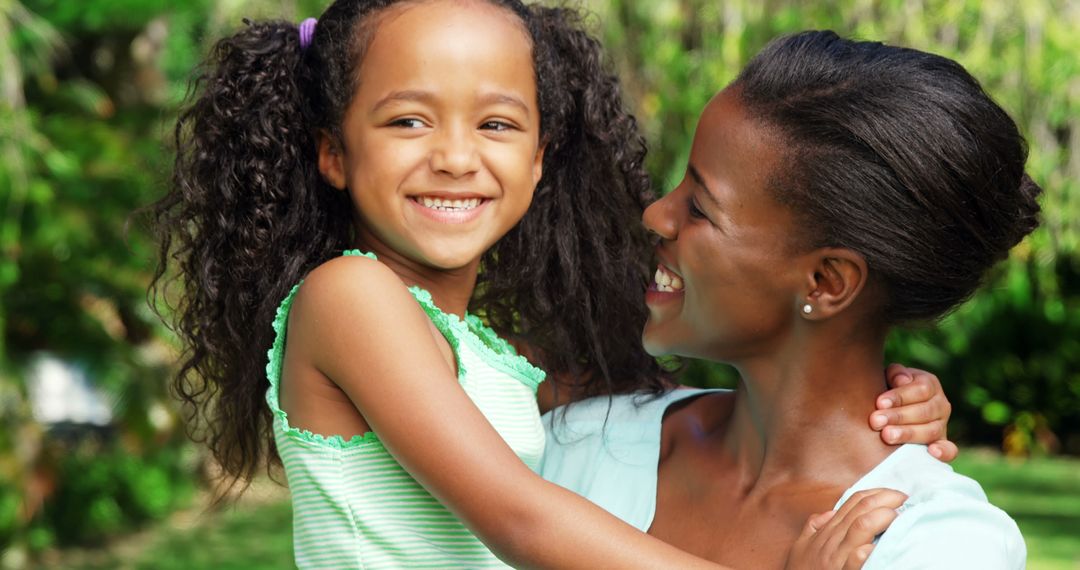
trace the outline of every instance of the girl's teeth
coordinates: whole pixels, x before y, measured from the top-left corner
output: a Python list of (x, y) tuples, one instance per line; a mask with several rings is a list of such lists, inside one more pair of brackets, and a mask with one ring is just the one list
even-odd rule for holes
[(474, 198), (462, 200), (455, 200), (424, 197), (418, 197), (416, 200), (426, 207), (443, 211), (467, 210), (475, 208), (479, 206), (482, 200), (478, 198)]

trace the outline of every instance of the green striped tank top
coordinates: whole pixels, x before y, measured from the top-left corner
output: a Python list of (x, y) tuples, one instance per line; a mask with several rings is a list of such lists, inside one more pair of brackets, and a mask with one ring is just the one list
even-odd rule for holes
[[(268, 354), (267, 374), (270, 384), (265, 398), (273, 413), (274, 436), (292, 496), (295, 558), (299, 568), (500, 568), (505, 566), (475, 536), (395, 461), (373, 431), (347, 440), (339, 435), (322, 436), (290, 426), (287, 415), (280, 407), (278, 395), (285, 346), (287, 317), (299, 283), (281, 303), (273, 324), (277, 336)], [(522, 460), (536, 471), (543, 453), (545, 437), (534, 395), (545, 374), (516, 353), (512, 347), (472, 314), (463, 319), (440, 311), (427, 291), (412, 286), (411, 293), (453, 349), (458, 365), (458, 380), (465, 391)], [(362, 255), (375, 259), (373, 254), (350, 250), (344, 255)]]

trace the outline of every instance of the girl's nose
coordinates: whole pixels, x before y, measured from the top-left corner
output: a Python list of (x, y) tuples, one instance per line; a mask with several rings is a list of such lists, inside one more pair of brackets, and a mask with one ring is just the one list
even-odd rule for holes
[(647, 230), (666, 240), (676, 240), (678, 233), (678, 217), (674, 208), (676, 191), (672, 191), (647, 207), (643, 215), (643, 222)]
[(452, 177), (457, 178), (476, 172), (480, 166), (480, 161), (478, 149), (472, 137), (473, 133), (469, 129), (459, 128), (447, 128), (435, 136), (435, 144), (430, 157), (430, 167), (436, 172), (446, 174)]

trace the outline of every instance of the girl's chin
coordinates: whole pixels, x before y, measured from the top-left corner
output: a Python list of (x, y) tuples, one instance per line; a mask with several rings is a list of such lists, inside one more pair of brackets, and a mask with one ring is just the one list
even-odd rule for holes
[(423, 264), (436, 269), (449, 271), (464, 268), (478, 261), (487, 250), (480, 244), (467, 244), (460, 247), (446, 247), (436, 250), (426, 249), (419, 252), (423, 259)]

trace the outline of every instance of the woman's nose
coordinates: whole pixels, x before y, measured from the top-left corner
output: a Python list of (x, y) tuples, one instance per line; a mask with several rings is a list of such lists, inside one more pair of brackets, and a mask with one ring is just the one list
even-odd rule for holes
[(647, 230), (665, 240), (675, 240), (678, 234), (678, 218), (674, 209), (676, 192), (672, 191), (659, 199), (646, 208), (643, 217), (643, 222)]

